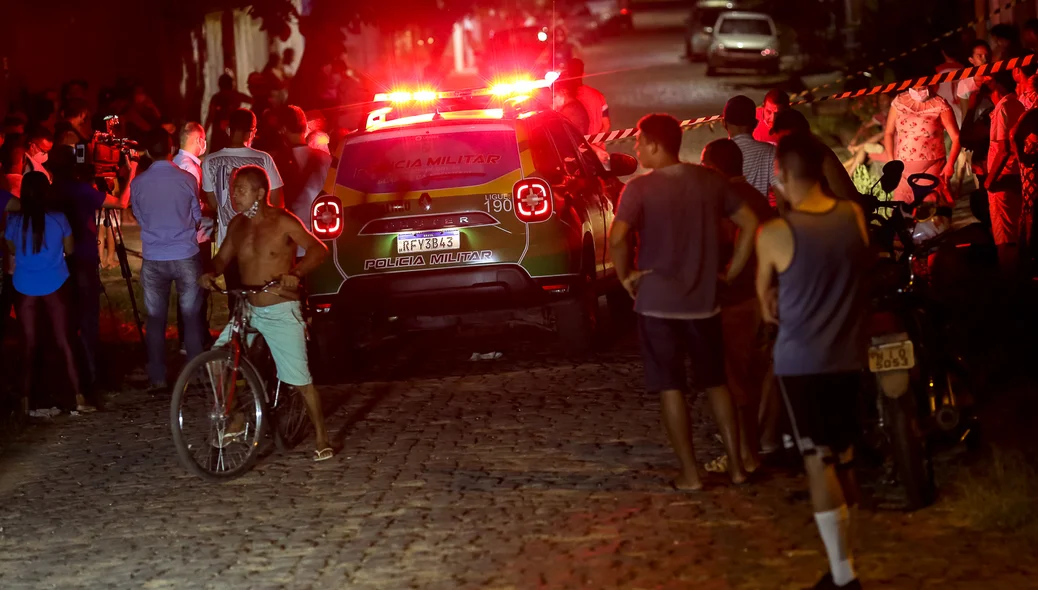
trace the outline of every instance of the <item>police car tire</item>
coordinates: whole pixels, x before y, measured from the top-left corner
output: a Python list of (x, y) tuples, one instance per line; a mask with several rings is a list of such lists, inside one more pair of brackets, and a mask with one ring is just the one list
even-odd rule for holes
[(590, 352), (594, 347), (599, 324), (598, 297), (593, 276), (585, 274), (583, 283), (577, 290), (574, 298), (557, 304), (555, 308), (555, 325), (560, 343), (565, 353), (571, 355), (581, 355)]
[(316, 379), (322, 382), (329, 382), (335, 379), (343, 370), (342, 364), (348, 344), (342, 340), (348, 337), (337, 328), (342, 323), (337, 320), (314, 322), (308, 327), (310, 340), (308, 348), (309, 362), (311, 371)]

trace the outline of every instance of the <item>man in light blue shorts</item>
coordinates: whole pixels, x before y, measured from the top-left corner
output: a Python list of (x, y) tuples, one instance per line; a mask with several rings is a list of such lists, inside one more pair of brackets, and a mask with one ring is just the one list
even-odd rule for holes
[[(230, 263), (236, 260), (240, 269), (242, 284), (246, 286), (262, 286), (275, 279), (279, 283), (267, 291), (249, 296), (247, 311), (250, 323), (265, 338), (276, 365), (279, 380), (300, 390), (304, 396), (309, 414), (316, 431), (315, 462), (332, 458), (333, 452), (328, 440), (319, 395), (313, 384), (308, 366), (305, 331), (298, 290), (300, 279), (319, 266), (328, 254), (326, 246), (306, 229), (297, 217), (269, 204), (270, 180), (262, 167), (249, 165), (236, 169), (230, 181), (230, 196), (237, 215), (230, 221), (226, 236), (213, 262), (213, 272), (202, 275), (198, 282), (205, 288), (213, 288), (214, 277), (223, 273)], [(223, 332), (214, 346), (219, 346), (230, 340), (229, 326)], [(297, 247), (304, 250), (306, 254), (296, 262)]]

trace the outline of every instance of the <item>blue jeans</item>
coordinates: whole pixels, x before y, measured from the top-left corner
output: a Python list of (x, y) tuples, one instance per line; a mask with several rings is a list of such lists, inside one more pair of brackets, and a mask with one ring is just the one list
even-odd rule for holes
[(185, 327), (184, 342), (188, 359), (192, 359), (202, 352), (203, 343), (201, 305), (203, 298), (203, 292), (196, 282), (202, 273), (200, 257), (196, 255), (188, 259), (169, 261), (156, 261), (144, 260), (142, 264), (141, 279), (147, 316), (145, 337), (148, 356), (148, 376), (152, 384), (166, 383), (166, 342), (165, 335), (168, 318), (168, 310), (171, 284), (175, 283), (178, 296), (179, 312), (183, 318)]

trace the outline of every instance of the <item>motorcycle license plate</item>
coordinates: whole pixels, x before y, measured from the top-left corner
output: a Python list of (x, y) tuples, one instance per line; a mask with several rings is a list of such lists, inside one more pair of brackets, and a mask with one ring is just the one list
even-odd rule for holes
[(915, 364), (913, 343), (907, 340), (869, 347), (869, 365), (870, 371), (875, 373), (889, 371), (911, 369)]

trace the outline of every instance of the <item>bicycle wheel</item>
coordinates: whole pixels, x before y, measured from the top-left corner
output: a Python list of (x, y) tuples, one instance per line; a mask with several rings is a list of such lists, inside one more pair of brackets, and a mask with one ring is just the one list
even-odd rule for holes
[(274, 433), (274, 442), (278, 449), (283, 451), (292, 449), (307, 435), (309, 420), (304, 397), (297, 388), (278, 381), (276, 368), (270, 349), (262, 335), (256, 335), (249, 349), (249, 356), (265, 385), (266, 391), (273, 392), (273, 398), (266, 398), (272, 410), (270, 417)]
[[(220, 481), (235, 478), (250, 470), (258, 458), (266, 426), (266, 405), (262, 382), (244, 358), (235, 372), (232, 354), (229, 349), (215, 349), (202, 354), (188, 363), (180, 373), (173, 392), (170, 417), (173, 441), (182, 464), (193, 474), (210, 481)], [(233, 406), (228, 409), (226, 404), (228, 389), (235, 384)]]
[(304, 397), (298, 388), (284, 383), (279, 383), (275, 399), (273, 422), (275, 426), (275, 442), (280, 450), (288, 450), (293, 448), (301, 442), (308, 434), (310, 421)]

